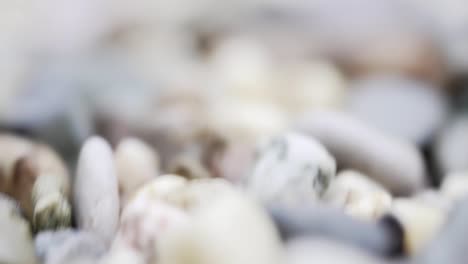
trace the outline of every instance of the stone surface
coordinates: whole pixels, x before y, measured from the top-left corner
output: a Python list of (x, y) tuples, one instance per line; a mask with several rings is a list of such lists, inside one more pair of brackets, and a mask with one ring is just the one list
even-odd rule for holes
[(29, 225), (25, 219), (23, 219), (19, 213), (18, 206), (13, 200), (5, 196), (1, 195), (0, 200), (0, 263), (17, 264), (35, 264), (37, 261), (34, 250), (34, 246)]
[(83, 262), (86, 263), (93, 263), (99, 259), (106, 251), (106, 245), (96, 236), (88, 232), (79, 231), (68, 229), (65, 229), (53, 232), (48, 231), (39, 233), (36, 237), (35, 240), (36, 253), (44, 264), (79, 263)]
[(464, 198), (468, 195), (468, 174), (464, 172), (460, 172), (456, 173), (451, 173), (445, 177), (440, 188), (441, 195), (447, 199), (452, 203), (456, 202)]
[(80, 153), (74, 185), (74, 205), (76, 221), (79, 229), (91, 232), (108, 244), (112, 241), (117, 230), (119, 219), (119, 206), (118, 183), (112, 150), (107, 142), (103, 139), (99, 137), (92, 137), (85, 142)]
[(381, 186), (377, 183), (373, 181), (366, 176), (354, 171), (343, 171), (338, 174), (336, 178), (331, 184), (324, 197), (324, 199), (328, 205), (334, 206), (343, 210), (351, 216), (364, 220), (370, 220), (370, 221), (378, 219), (385, 214), (392, 204), (392, 196)]
[(323, 111), (306, 114), (297, 121), (296, 127), (301, 131), (309, 135), (314, 137), (324, 145), (337, 160), (338, 167), (345, 169), (353, 169), (362, 172), (382, 185), (394, 194), (410, 194), (423, 188), (426, 184), (425, 166), (421, 154), (416, 147), (405, 141), (387, 135), (343, 113)]
[(402, 248), (403, 231), (398, 223), (387, 217), (376, 223), (372, 223), (353, 218), (336, 209), (325, 207), (308, 207), (288, 208), (273, 207), (269, 208), (270, 213), (282, 236), (286, 241), (299, 237), (309, 237), (313, 238), (318, 237), (324, 238), (355, 246), (375, 255), (386, 256), (400, 255)]
[(424, 144), (431, 138), (442, 124), (448, 112), (448, 102), (441, 90), (421, 81), (407, 79), (393, 75), (382, 75), (359, 79), (350, 86), (350, 95), (347, 101), (347, 108), (354, 116), (378, 129), (396, 137), (404, 139), (417, 144)]
[(125, 203), (134, 192), (143, 185), (159, 175), (159, 157), (156, 151), (154, 150), (144, 142), (136, 138), (126, 138), (119, 143), (114, 155), (117, 174), (119, 182), (119, 188), (121, 200), (121, 203)]
[(259, 147), (256, 161), (251, 174), (246, 180), (246, 190), (251, 193), (265, 203), (279, 203), (291, 205), (308, 204), (313, 203), (322, 197), (331, 183), (334, 179), (336, 171), (336, 164), (334, 159), (322, 145), (313, 139), (297, 133), (288, 133), (269, 140)]
[(437, 234), (445, 219), (445, 212), (437, 207), (428, 205), (418, 202), (403, 198), (399, 198), (394, 200), (390, 213), (392, 215), (400, 222), (404, 230), (404, 249), (407, 254), (412, 255), (417, 253), (426, 246), (429, 241)]

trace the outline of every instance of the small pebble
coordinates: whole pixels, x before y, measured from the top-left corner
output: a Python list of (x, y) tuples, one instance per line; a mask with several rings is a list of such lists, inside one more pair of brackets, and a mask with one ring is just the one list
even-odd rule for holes
[(440, 188), (441, 195), (447, 199), (452, 203), (456, 202), (464, 198), (468, 195), (468, 174), (464, 172), (460, 172), (456, 173), (451, 173), (445, 177)]
[(404, 141), (387, 135), (378, 131), (355, 119), (344, 113), (330, 112), (317, 112), (307, 114), (299, 120), (296, 126), (299, 130), (314, 137), (321, 142), (336, 159), (339, 167), (343, 169), (352, 169), (362, 172), (381, 184), (393, 194), (400, 195), (407, 195), (422, 189), (426, 184), (425, 171), (425, 167), (422, 156), (415, 146)]
[(121, 204), (124, 204), (134, 192), (147, 182), (149, 182), (159, 174), (159, 156), (153, 149), (144, 142), (136, 138), (126, 138), (120, 142), (116, 149), (114, 154), (115, 162), (119, 183), (119, 187), (121, 200)]
[(28, 222), (19, 214), (18, 205), (13, 200), (0, 194), (0, 263), (13, 264), (33, 264), (38, 263), (35, 254), (31, 231)]
[(322, 237), (348, 244), (358, 247), (372, 254), (380, 256), (393, 256), (401, 254), (402, 248), (403, 230), (399, 223), (390, 218), (383, 218), (376, 223), (374, 223), (353, 218), (336, 209), (325, 207), (309, 207), (311, 206), (292, 209), (270, 207), (269, 211), (283, 238), (286, 241), (299, 237)]
[(255, 163), (251, 174), (246, 180), (246, 189), (263, 202), (268, 203), (278, 203), (290, 205), (307, 204), (313, 203), (322, 197), (335, 177), (336, 169), (336, 164), (334, 159), (320, 143), (311, 138), (295, 133), (287, 133), (287, 134), (274, 138), (268, 141), (264, 145), (259, 147), (258, 153), (258, 157)]
[(408, 199), (402, 198), (394, 199), (390, 213), (402, 226), (404, 230), (404, 249), (407, 254), (412, 255), (417, 253), (426, 246), (427, 242), (430, 241), (439, 230), (443, 223), (445, 218), (445, 212), (437, 207), (426, 205), (422, 203)]
[(347, 213), (352, 216), (364, 220), (377, 220), (390, 209), (392, 202), (392, 196), (381, 186), (377, 183), (373, 181), (366, 176), (354, 171), (343, 171), (338, 174), (336, 178), (332, 183), (324, 198), (327, 204), (343, 209)]
[(74, 183), (74, 202), (75, 216), (79, 230), (89, 231), (101, 239), (108, 245), (112, 240), (117, 230), (119, 219), (119, 206), (118, 183), (112, 150), (108, 143), (103, 139), (99, 137), (92, 137), (85, 142), (80, 153), (77, 167), (77, 171)]
[(77, 231), (68, 229), (52, 232), (42, 232), (37, 235), (35, 239), (36, 253), (41, 258), (41, 263), (48, 264), (76, 263), (81, 263), (81, 261), (88, 261), (93, 263), (99, 259), (106, 251), (106, 246), (101, 240), (89, 232)]

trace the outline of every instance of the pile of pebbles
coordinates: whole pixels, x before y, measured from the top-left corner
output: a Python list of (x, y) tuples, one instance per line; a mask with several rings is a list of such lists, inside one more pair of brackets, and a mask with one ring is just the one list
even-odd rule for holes
[(0, 264), (304, 264), (308, 263), (359, 264), (466, 264), (468, 256), (468, 155), (468, 11), (465, 0), (430, 1), (416, 0), (299, 0), (295, 1), (225, 0), (197, 0), (189, 3), (178, 0), (44, 0), (40, 1), (0, 1), (0, 142)]

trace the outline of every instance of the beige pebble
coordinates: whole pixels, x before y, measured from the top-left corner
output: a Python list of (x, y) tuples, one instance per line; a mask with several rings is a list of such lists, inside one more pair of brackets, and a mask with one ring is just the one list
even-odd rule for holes
[(322, 197), (333, 180), (336, 172), (336, 164), (334, 159), (320, 143), (311, 138), (295, 133), (288, 133), (281, 136), (268, 140), (264, 146), (260, 146), (258, 152), (258, 157), (253, 167), (252, 173), (246, 180), (246, 190), (251, 193), (265, 203), (282, 203), (292, 205), (313, 203)]
[(392, 215), (400, 222), (404, 230), (404, 249), (407, 254), (412, 255), (417, 253), (426, 246), (431, 239), (437, 234), (445, 220), (445, 212), (437, 207), (423, 204), (423, 203), (404, 198), (399, 198), (394, 200), (390, 213)]
[(125, 203), (134, 192), (143, 185), (151, 180), (159, 174), (159, 157), (156, 151), (154, 150), (144, 142), (136, 138), (126, 138), (120, 142), (115, 151), (114, 155), (119, 185), (120, 194), (122, 203)]
[(362, 172), (382, 185), (391, 192), (398, 195), (410, 194), (422, 189), (426, 184), (424, 163), (421, 154), (415, 146), (409, 143), (387, 135), (355, 119), (344, 113), (325, 111), (320, 111), (306, 114), (297, 123), (297, 128), (307, 134), (314, 137), (324, 145), (336, 159), (339, 167), (346, 169), (353, 169)]
[(77, 166), (77, 171), (74, 184), (74, 201), (75, 215), (78, 227), (83, 230), (88, 231), (96, 235), (108, 244), (112, 241), (117, 230), (119, 218), (119, 207), (118, 184), (113, 154), (110, 146), (103, 138), (97, 137), (90, 137), (84, 144), (81, 150)]
[(347, 213), (354, 217), (365, 220), (376, 220), (388, 211), (392, 203), (392, 196), (383, 187), (366, 176), (355, 171), (343, 171), (337, 175), (336, 179), (332, 183), (325, 195), (324, 198), (327, 204), (341, 208)]

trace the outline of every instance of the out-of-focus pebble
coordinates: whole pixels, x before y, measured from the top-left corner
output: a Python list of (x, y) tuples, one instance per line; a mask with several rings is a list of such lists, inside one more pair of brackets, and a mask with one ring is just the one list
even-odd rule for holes
[(335, 241), (317, 238), (300, 238), (289, 241), (286, 246), (287, 258), (287, 264), (303, 264), (316, 263), (339, 264), (375, 264), (392, 263), (384, 259), (380, 259), (358, 249), (340, 243)]
[(440, 190), (441, 194), (451, 202), (456, 202), (464, 198), (468, 195), (468, 175), (464, 172), (457, 173), (452, 173), (446, 176), (443, 181)]
[(430, 264), (447, 263), (460, 264), (465, 263), (468, 257), (468, 253), (466, 249), (466, 246), (468, 242), (468, 231), (465, 227), (468, 220), (468, 199), (463, 199), (455, 206), (447, 216), (445, 221), (439, 230), (435, 235), (432, 240), (428, 242), (424, 249), (419, 252), (413, 259), (413, 263), (420, 264)]
[[(447, 114), (448, 108), (447, 101), (442, 93), (441, 89), (436, 89), (429, 84), (419, 81), (404, 78), (396, 76), (381, 75), (362, 79), (354, 83), (350, 89), (350, 96), (347, 103), (349, 111), (355, 116), (365, 122), (373, 126), (394, 136), (399, 137), (417, 144), (424, 144), (435, 133), (442, 123)], [(397, 101), (398, 107), (394, 107)]]
[(384, 256), (391, 256), (400, 254), (402, 249), (403, 231), (398, 223), (390, 218), (382, 218), (378, 223), (373, 223), (353, 218), (338, 210), (326, 207), (303, 207), (292, 209), (272, 207), (269, 210), (284, 240), (289, 240), (298, 237), (323, 237), (329, 239), (356, 246), (372, 254)]
[(19, 213), (18, 207), (14, 201), (6, 196), (0, 195), (0, 229), (1, 227), (0, 236), (0, 263), (17, 264), (35, 264), (37, 261), (34, 250), (34, 246), (29, 225), (25, 219), (23, 219)]
[(114, 153), (115, 162), (119, 184), (119, 188), (121, 200), (121, 204), (124, 204), (135, 191), (143, 185), (151, 180), (159, 174), (159, 156), (153, 149), (144, 142), (136, 138), (126, 138), (120, 142)]
[(108, 245), (114, 237), (117, 230), (119, 219), (119, 206), (118, 183), (112, 150), (108, 143), (103, 139), (99, 137), (92, 137), (85, 142), (80, 153), (74, 185), (74, 201), (75, 217), (79, 228), (85, 231), (89, 231), (101, 239)]
[(381, 184), (390, 191), (395, 194), (410, 194), (423, 188), (426, 184), (424, 163), (421, 154), (416, 147), (404, 141), (392, 137), (380, 132), (353, 118), (343, 113), (329, 112), (316, 112), (304, 115), (298, 122), (296, 126), (299, 130), (318, 139), (336, 159), (339, 167), (345, 169), (353, 169), (362, 172)]
[(52, 232), (43, 232), (38, 234), (35, 239), (36, 253), (41, 258), (41, 263), (48, 264), (57, 264), (86, 261), (93, 262), (98, 260), (106, 251), (106, 246), (101, 240), (94, 235), (88, 232), (76, 231), (69, 229)]
[(411, 199), (417, 202), (419, 202), (426, 206), (432, 206), (440, 209), (444, 211), (444, 212), (448, 212), (452, 206), (452, 201), (446, 196), (448, 195), (443, 195), (441, 191), (439, 191), (431, 189), (427, 189), (423, 191), (412, 196)]
[(423, 204), (423, 203), (403, 198), (399, 198), (394, 200), (390, 213), (393, 216), (400, 222), (404, 230), (404, 249), (407, 254), (412, 255), (417, 253), (426, 246), (427, 243), (437, 234), (445, 219), (445, 212), (437, 207)]
[(377, 183), (373, 181), (366, 176), (354, 171), (343, 171), (338, 174), (336, 178), (332, 183), (325, 195), (324, 200), (329, 204), (343, 209), (344, 211), (352, 216), (365, 220), (375, 220), (381, 217), (391, 207), (392, 201), (391, 195), (381, 186)]
[(32, 223), (33, 227), (36, 231), (46, 229), (68, 226), (71, 224), (71, 210), (69, 201), (70, 189), (70, 182), (69, 175), (64, 163), (58, 155), (51, 149), (48, 146), (11, 135), (4, 134), (0, 136), (0, 145), (6, 150), (0, 159), (2, 174), (0, 191), (10, 195), (18, 201), (26, 215)]
[(268, 140), (264, 145), (259, 147), (257, 161), (256, 161), (251, 174), (246, 180), (246, 187), (248, 191), (265, 203), (279, 203), (291, 205), (306, 204), (313, 203), (322, 197), (335, 177), (336, 169), (336, 164), (334, 159), (320, 143), (311, 138), (295, 133), (287, 133), (287, 134)]
[(203, 202), (198, 209), (194, 209), (192, 224), (187, 228), (163, 240), (158, 248), (160, 253), (162, 264), (210, 264), (214, 263), (227, 264), (247, 263), (252, 264), (270, 264), (283, 263), (283, 252), (273, 225), (265, 213), (252, 201), (235, 192), (231, 193), (227, 192), (219, 195), (217, 199)]
[(437, 137), (433, 147), (435, 161), (442, 177), (451, 173), (468, 170), (468, 155), (466, 155), (466, 151), (468, 148), (468, 118), (460, 116), (449, 121)]
[(278, 98), (280, 105), (284, 107), (287, 112), (295, 115), (300, 114), (307, 110), (316, 109), (333, 109), (342, 108), (346, 92), (345, 88), (346, 82), (341, 73), (331, 64), (324, 61), (317, 61), (315, 62), (304, 62), (291, 65), (287, 64), (280, 69), (280, 82), (281, 87), (277, 88)]

